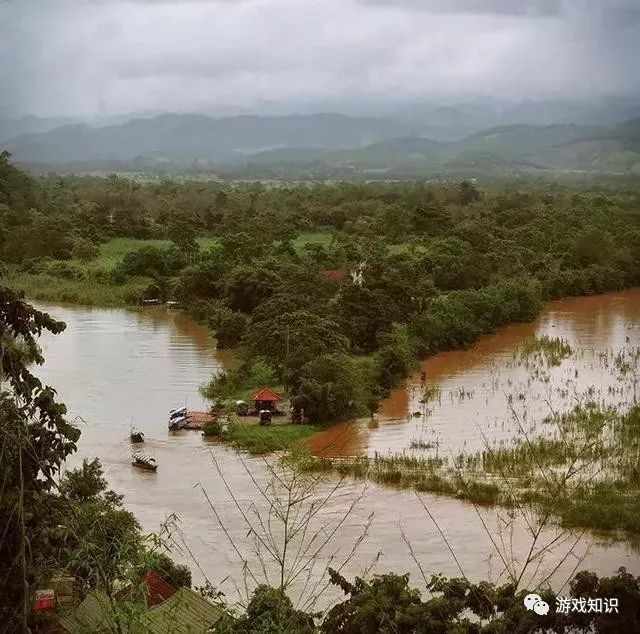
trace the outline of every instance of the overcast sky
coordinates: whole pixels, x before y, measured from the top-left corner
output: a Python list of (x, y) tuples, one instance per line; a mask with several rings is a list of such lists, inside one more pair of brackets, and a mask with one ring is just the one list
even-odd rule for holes
[(0, 113), (87, 116), (145, 111), (205, 111), (226, 106), (254, 109), (269, 101), (294, 110), (300, 103), (341, 104), (394, 101), (454, 101), (483, 98), (517, 100), (538, 99), (583, 99), (640, 93), (640, 0), (0, 0)]

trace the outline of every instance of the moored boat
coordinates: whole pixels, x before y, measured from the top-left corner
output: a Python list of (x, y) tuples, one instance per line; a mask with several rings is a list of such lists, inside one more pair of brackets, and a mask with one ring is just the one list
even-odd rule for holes
[(144, 433), (139, 430), (135, 427), (132, 427), (130, 433), (130, 439), (132, 443), (140, 443), (144, 442)]
[(168, 426), (170, 430), (175, 430), (180, 429), (187, 425), (188, 421), (188, 413), (186, 405), (181, 407), (170, 410), (169, 415), (169, 419)]
[(188, 417), (183, 415), (184, 416), (179, 416), (174, 418), (170, 418), (168, 426), (170, 430), (178, 430), (184, 428), (188, 423)]
[(158, 467), (156, 460), (152, 457), (139, 452), (132, 455), (132, 465), (138, 468), (151, 471), (156, 471)]

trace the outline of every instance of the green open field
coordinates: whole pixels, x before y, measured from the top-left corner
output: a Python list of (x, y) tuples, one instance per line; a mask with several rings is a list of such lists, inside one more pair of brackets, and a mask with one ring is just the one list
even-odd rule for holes
[(303, 232), (293, 241), (294, 247), (298, 250), (302, 249), (307, 244), (316, 244), (322, 246), (327, 246), (331, 243), (333, 236), (327, 232)]
[(308, 425), (290, 424), (274, 424), (267, 426), (254, 425), (239, 423), (232, 423), (222, 438), (225, 442), (229, 442), (237, 448), (245, 450), (254, 455), (259, 455), (289, 449), (311, 437), (320, 430), (316, 427)]
[[(137, 250), (144, 246), (155, 246), (159, 248), (168, 248), (172, 243), (168, 240), (158, 240), (125, 238), (114, 238), (102, 244), (100, 249), (101, 253), (97, 260), (91, 263), (99, 267), (109, 266), (112, 267), (116, 265), (120, 262), (126, 253)], [(204, 252), (212, 247), (217, 246), (218, 242), (217, 238), (201, 237), (196, 240), (201, 248)]]
[[(157, 240), (126, 238), (114, 238), (102, 244), (98, 258), (88, 262), (75, 259), (63, 261), (60, 269), (57, 273), (29, 272), (9, 267), (4, 279), (8, 286), (17, 290), (23, 290), (28, 298), (41, 301), (71, 303), (83, 305), (108, 306), (116, 307), (139, 304), (143, 292), (153, 282), (151, 278), (143, 277), (127, 279), (124, 283), (114, 284), (109, 279), (110, 274), (122, 260), (126, 253), (137, 250), (145, 246), (155, 246), (159, 248), (168, 248), (172, 242), (165, 240)], [(328, 246), (334, 237), (328, 232), (306, 232), (300, 234), (294, 241), (295, 248), (300, 251), (308, 244)], [(196, 240), (204, 252), (218, 244), (218, 239), (210, 237), (201, 237)], [(403, 253), (409, 248), (407, 244), (396, 244), (389, 247), (390, 252)]]
[[(138, 304), (144, 291), (152, 282), (151, 278), (144, 277), (128, 278), (125, 282), (116, 284), (110, 282), (109, 275), (122, 260), (126, 253), (137, 250), (144, 246), (155, 246), (161, 248), (168, 248), (172, 242), (165, 240), (147, 240), (128, 238), (114, 238), (102, 244), (98, 258), (88, 262), (77, 259), (62, 261), (60, 271), (54, 274), (38, 272), (26, 272), (10, 267), (3, 279), (8, 286), (16, 290), (23, 290), (28, 298), (42, 301), (101, 306), (122, 306)], [(202, 250), (206, 250), (218, 244), (215, 238), (202, 237), (197, 239)]]

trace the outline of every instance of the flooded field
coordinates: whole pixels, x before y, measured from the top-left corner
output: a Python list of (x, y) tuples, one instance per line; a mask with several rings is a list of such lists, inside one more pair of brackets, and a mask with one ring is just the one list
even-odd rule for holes
[[(182, 549), (176, 556), (191, 566), (196, 584), (208, 578), (234, 600), (242, 592), (243, 556), (261, 581), (262, 569), (240, 509), (266, 510), (256, 484), (269, 481), (268, 469), (260, 459), (241, 459), (226, 447), (206, 443), (197, 432), (168, 432), (166, 425), (166, 411), (185, 402), (195, 409), (203, 405), (197, 387), (226, 364), (205, 329), (165, 309), (137, 311), (41, 306), (68, 326), (62, 335), (42, 339), (46, 365), (39, 371), (44, 380), (57, 388), (72, 417), (80, 416), (83, 435), (72, 466), (84, 457), (100, 457), (112, 489), (125, 494), (126, 507), (135, 513), (145, 530), (154, 531), (173, 513), (179, 518), (173, 536)], [(569, 407), (575, 395), (594, 387), (614, 404), (632, 399), (632, 386), (627, 380), (621, 392), (609, 368), (617, 348), (640, 346), (640, 289), (615, 294), (553, 302), (536, 323), (510, 327), (483, 339), (470, 350), (437, 355), (423, 363), (424, 383), (420, 373), (385, 401), (376, 420), (340, 425), (314, 439), (317, 453), (342, 456), (402, 453), (453, 455), (482, 448), (484, 438), (497, 445), (510, 443), (518, 435), (512, 418), (515, 410), (527, 429), (540, 427), (550, 408)], [(366, 531), (356, 554), (342, 571), (351, 576), (373, 566), (372, 571), (411, 571), (414, 584), (422, 585), (417, 560), (425, 572), (505, 580), (504, 566), (494, 543), (499, 536), (515, 559), (523, 560), (531, 544), (526, 526), (517, 518), (508, 525), (496, 510), (479, 510), (458, 500), (406, 491), (346, 479), (315, 520), (322, 527), (338, 522), (356, 498), (358, 502), (331, 541), (331, 547), (319, 554), (311, 577), (318, 578), (327, 562), (336, 567)], [(558, 539), (534, 574), (540, 581), (562, 561), (549, 580), (559, 589), (577, 565), (610, 575), (621, 564), (640, 574), (640, 555), (627, 543), (611, 544), (594, 536), (572, 533), (568, 539)], [(522, 363), (520, 348), (527, 340), (545, 335), (566, 339), (573, 349), (572, 356), (530, 381), (527, 365)], [(145, 451), (155, 456), (160, 466), (156, 474), (139, 472), (130, 466), (129, 426), (133, 423), (146, 433)], [(320, 497), (336, 484), (335, 476), (328, 476), (315, 493)], [(319, 603), (324, 605), (339, 594), (319, 586)], [(421, 404), (428, 386), (437, 386), (437, 398)], [(548, 542), (558, 535), (551, 526), (544, 534)], [(305, 573), (294, 586), (302, 593)], [(525, 395), (509, 403), (508, 394)], [(214, 459), (224, 475), (228, 488), (214, 465)]]
[[(525, 430), (535, 435), (545, 433), (541, 421), (553, 412), (570, 409), (578, 398), (588, 396), (612, 405), (633, 403), (632, 381), (618, 382), (614, 366), (615, 355), (623, 348), (632, 351), (640, 346), (640, 290), (632, 290), (620, 293), (551, 302), (536, 323), (512, 325), (482, 339), (469, 350), (446, 352), (431, 357), (422, 364), (421, 370), (383, 402), (376, 420), (338, 425), (314, 440), (314, 447), (318, 455), (343, 456), (405, 453), (450, 456), (484, 449), (488, 440), (490, 446), (501, 446), (517, 437), (520, 430), (515, 419), (516, 415)], [(522, 358), (523, 346), (532, 339), (546, 337), (564, 339), (572, 348), (572, 353), (557, 366), (536, 362), (536, 358)], [(423, 403), (425, 394), (431, 389), (433, 393), (427, 404)], [(425, 451), (423, 446), (432, 445), (432, 450)]]

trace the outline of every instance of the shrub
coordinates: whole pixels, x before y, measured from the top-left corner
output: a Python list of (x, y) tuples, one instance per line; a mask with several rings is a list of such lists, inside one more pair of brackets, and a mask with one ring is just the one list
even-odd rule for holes
[(91, 241), (84, 238), (76, 238), (73, 244), (72, 251), (72, 257), (81, 261), (86, 262), (96, 259), (100, 253), (99, 247)]
[(208, 421), (203, 428), (203, 433), (205, 436), (216, 437), (220, 437), (223, 432), (223, 428), (219, 421)]
[(299, 387), (296, 395), (296, 406), (304, 408), (307, 418), (313, 423), (343, 420), (363, 415), (367, 412), (369, 399), (368, 381), (358, 364), (346, 354), (328, 354), (320, 356), (304, 365), (301, 371)]

